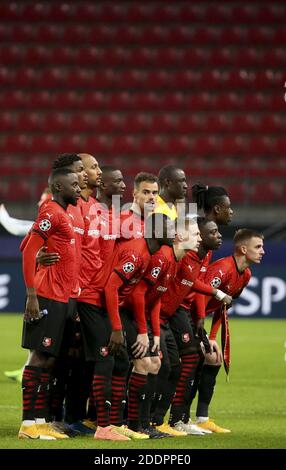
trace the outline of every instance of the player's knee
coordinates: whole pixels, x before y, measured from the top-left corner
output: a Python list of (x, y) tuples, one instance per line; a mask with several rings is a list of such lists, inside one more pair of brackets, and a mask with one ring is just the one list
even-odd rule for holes
[(151, 357), (151, 370), (148, 372), (155, 375), (157, 375), (160, 369), (161, 365), (161, 361), (159, 357)]
[(145, 358), (137, 359), (133, 360), (134, 366), (134, 372), (141, 374), (145, 374), (144, 375), (149, 373), (151, 368), (151, 362), (150, 357), (143, 357)]

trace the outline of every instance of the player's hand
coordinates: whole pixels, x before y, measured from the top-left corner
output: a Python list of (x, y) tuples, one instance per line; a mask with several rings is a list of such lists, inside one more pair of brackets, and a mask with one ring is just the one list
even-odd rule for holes
[(31, 323), (40, 319), (39, 309), (39, 304), (38, 299), (36, 294), (31, 294), (27, 296), (26, 304), (24, 316), (24, 321)]
[(232, 297), (226, 294), (222, 301), (223, 303), (224, 304), (229, 307), (231, 305), (232, 301)]
[(223, 359), (222, 354), (222, 353), (219, 346), (215, 340), (209, 340), (211, 350), (210, 354), (216, 353), (216, 361), (217, 363), (221, 363)]
[(154, 352), (159, 352), (160, 350), (160, 336), (154, 336), (153, 339), (153, 345), (151, 349), (151, 352), (156, 353)]
[(58, 253), (51, 253), (47, 252), (47, 247), (43, 246), (38, 252), (36, 256), (36, 262), (41, 265), (45, 266), (49, 266), (54, 264), (58, 262), (60, 259), (60, 257)]
[(125, 339), (122, 330), (113, 330), (111, 334), (110, 339), (108, 346), (109, 353), (113, 355), (120, 354), (121, 354), (125, 348)]
[(149, 341), (148, 334), (146, 333), (142, 334), (138, 334), (137, 337), (136, 341), (132, 346), (132, 350), (134, 357), (138, 359), (144, 357), (149, 347)]

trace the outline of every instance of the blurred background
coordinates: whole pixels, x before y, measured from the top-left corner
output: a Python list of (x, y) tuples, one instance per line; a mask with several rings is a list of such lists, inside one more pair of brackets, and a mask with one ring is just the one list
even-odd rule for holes
[[(229, 191), (235, 212), (232, 226), (223, 231), (226, 240), (231, 237), (235, 229), (245, 226), (263, 230), (267, 240), (267, 255), (257, 275), (257, 281), (244, 304), (251, 305), (250, 312), (240, 314), (285, 316), (286, 298), (286, 240), (286, 158), (285, 79), (286, 61), (286, 6), (284, 1), (156, 1), (8, 1), (0, 3), (0, 143), (1, 173), (0, 200), (14, 217), (35, 219), (39, 196), (46, 185), (51, 163), (58, 154), (65, 152), (87, 152), (93, 154), (101, 164), (121, 167), (127, 185), (126, 200), (130, 200), (134, 175), (140, 171), (157, 172), (165, 164), (176, 164), (186, 171), (190, 185), (198, 181), (213, 185), (223, 185)], [(19, 252), (19, 238), (10, 236), (1, 228), (0, 310), (18, 310), (22, 291)], [(11, 298), (12, 284), (19, 293), (15, 306)], [(219, 255), (230, 254), (230, 245), (226, 242)]]

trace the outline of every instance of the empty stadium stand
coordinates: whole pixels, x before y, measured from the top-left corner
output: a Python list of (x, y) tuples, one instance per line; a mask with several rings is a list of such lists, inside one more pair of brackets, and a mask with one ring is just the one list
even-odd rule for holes
[(21, 1), (0, 3), (0, 109), (0, 150), (2, 183), (0, 193), (1, 200), (35, 202), (49, 173), (51, 161), (61, 152), (88, 152), (96, 155), (101, 163), (120, 165), (130, 184), (135, 174), (142, 169), (157, 172), (163, 164), (174, 163), (185, 168), (191, 183), (199, 180), (215, 184), (223, 184), (229, 189), (233, 202), (241, 205), (258, 204), (286, 204), (285, 76), (286, 56), (286, 3), (278, 1), (255, 0), (249, 4), (245, 1), (216, 2), (211, 0), (193, 3), (185, 1), (168, 2), (155, 0), (143, 3), (127, 1), (114, 2), (74, 1)]

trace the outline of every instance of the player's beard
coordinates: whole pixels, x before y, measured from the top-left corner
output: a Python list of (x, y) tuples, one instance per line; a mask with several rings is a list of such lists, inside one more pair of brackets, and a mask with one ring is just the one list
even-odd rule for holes
[(67, 205), (71, 205), (76, 206), (77, 204), (78, 198), (71, 196), (70, 197), (66, 197), (65, 200), (65, 201)]

